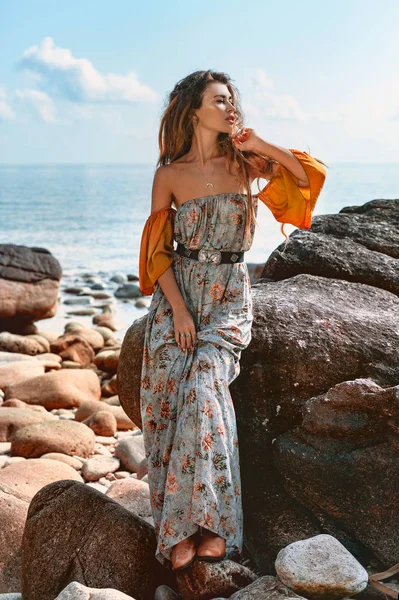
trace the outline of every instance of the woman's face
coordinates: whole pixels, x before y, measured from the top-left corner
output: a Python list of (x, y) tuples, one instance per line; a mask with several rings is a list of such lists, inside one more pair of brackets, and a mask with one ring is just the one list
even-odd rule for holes
[(195, 113), (199, 119), (197, 126), (217, 132), (232, 133), (235, 131), (234, 122), (231, 118), (235, 115), (233, 100), (228, 88), (226, 85), (218, 82), (213, 82), (207, 86), (203, 95), (201, 108), (195, 110)]

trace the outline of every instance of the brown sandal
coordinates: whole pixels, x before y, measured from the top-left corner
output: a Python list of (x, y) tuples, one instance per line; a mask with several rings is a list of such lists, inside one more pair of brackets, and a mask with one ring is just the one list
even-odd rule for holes
[(369, 584), (376, 589), (382, 592), (395, 600), (399, 600), (399, 592), (393, 589), (387, 585), (381, 583), (380, 580), (387, 578), (399, 572), (399, 563), (397, 563), (387, 570), (383, 572), (373, 574), (369, 576)]

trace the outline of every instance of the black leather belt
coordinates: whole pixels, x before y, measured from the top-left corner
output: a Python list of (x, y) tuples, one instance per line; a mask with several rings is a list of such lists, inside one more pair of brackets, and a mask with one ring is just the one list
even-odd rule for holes
[(221, 251), (217, 249), (206, 249), (202, 248), (198, 250), (186, 248), (182, 243), (178, 242), (176, 250), (175, 250), (177, 254), (202, 262), (210, 263), (214, 264), (243, 262), (245, 252), (237, 252)]

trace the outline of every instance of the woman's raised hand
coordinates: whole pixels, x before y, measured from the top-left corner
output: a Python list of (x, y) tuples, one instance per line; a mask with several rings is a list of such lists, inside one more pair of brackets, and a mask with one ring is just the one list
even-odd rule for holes
[(173, 312), (173, 316), (176, 342), (182, 350), (193, 350), (197, 342), (196, 330), (194, 320), (191, 314), (187, 308), (183, 308)]
[(240, 130), (239, 130), (232, 134), (231, 138), (234, 144), (239, 150), (244, 151), (251, 151), (255, 150), (255, 147), (257, 135), (253, 128), (244, 127)]

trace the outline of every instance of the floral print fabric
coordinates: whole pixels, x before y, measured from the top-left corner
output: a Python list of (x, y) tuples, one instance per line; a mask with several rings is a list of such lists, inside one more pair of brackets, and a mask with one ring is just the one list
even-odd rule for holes
[[(226, 550), (231, 557), (242, 551), (243, 523), (239, 453), (235, 413), (229, 387), (240, 371), (239, 361), (241, 353), (250, 343), (253, 317), (250, 280), (246, 263), (220, 264), (203, 263), (174, 253), (172, 265), (178, 286), (196, 325), (197, 343), (193, 351), (179, 349), (175, 337), (172, 309), (160, 286), (156, 285), (149, 310), (145, 334), (140, 393), (143, 435), (148, 466), (148, 476), (157, 541), (156, 558), (165, 566), (169, 566), (173, 546), (196, 532), (200, 526), (211, 530), (226, 540)], [(256, 224), (252, 224), (250, 240), (245, 244), (244, 237), (247, 209), (247, 195), (238, 193), (207, 196), (186, 201), (175, 213), (174, 240), (192, 249), (209, 248), (239, 252), (250, 250)], [(257, 216), (258, 199), (253, 195), (254, 211)]]

